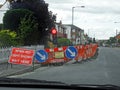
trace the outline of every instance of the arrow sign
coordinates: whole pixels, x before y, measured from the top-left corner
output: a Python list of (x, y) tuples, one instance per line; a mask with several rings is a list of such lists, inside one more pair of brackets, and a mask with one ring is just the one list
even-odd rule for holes
[(46, 51), (42, 50), (38, 50), (35, 55), (35, 58), (40, 62), (44, 62), (48, 59), (48, 55)]
[(37, 56), (38, 54), (41, 58), (41, 60), (45, 60), (46, 56), (45, 58), (45, 55), (40, 54), (42, 53), (37, 52)]
[(74, 57), (75, 56), (75, 52), (72, 52), (68, 47), (68, 50), (72, 57)]
[(65, 53), (66, 57), (72, 59), (76, 57), (77, 53), (77, 51), (75, 47), (71, 46), (70, 46), (66, 49)]

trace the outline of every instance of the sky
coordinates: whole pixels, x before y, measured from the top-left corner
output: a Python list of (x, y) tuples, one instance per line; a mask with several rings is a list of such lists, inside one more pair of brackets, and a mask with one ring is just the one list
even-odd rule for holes
[[(72, 7), (76, 7), (74, 9), (74, 22), (73, 24), (79, 27), (84, 30), (85, 33), (89, 35), (89, 36), (93, 38), (94, 36), (97, 39), (109, 39), (109, 37), (112, 37), (116, 35), (116, 30), (118, 34), (120, 31), (120, 0), (44, 0), (45, 2), (49, 4), (49, 11), (51, 11), (55, 14), (57, 14), (57, 22), (59, 22), (61, 20), (63, 24), (72, 24)], [(0, 15), (0, 22), (2, 22), (3, 12), (1, 12)], [(4, 6), (0, 9), (2, 10), (6, 9), (8, 6), (8, 4)], [(5, 2), (5, 0), (0, 0), (0, 4), (1, 3)], [(81, 6), (86, 6), (83, 8), (79, 7)], [(116, 22), (118, 23), (115, 23)]]

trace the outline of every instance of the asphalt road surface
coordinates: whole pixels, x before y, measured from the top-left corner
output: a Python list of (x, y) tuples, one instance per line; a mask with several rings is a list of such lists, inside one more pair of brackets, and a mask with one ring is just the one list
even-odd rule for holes
[(13, 77), (18, 78), (24, 78), (37, 79), (44, 80), (55, 81), (59, 81), (72, 84), (97, 84), (101, 85), (108, 84), (119, 85), (120, 87), (120, 48), (114, 48), (100, 47), (99, 50), (99, 54), (97, 58), (95, 59), (90, 60), (85, 62), (74, 64), (71, 63), (63, 65), (64, 66), (58, 66), (42, 67), (34, 71), (35, 72), (28, 73), (21, 75), (17, 76), (13, 76)]

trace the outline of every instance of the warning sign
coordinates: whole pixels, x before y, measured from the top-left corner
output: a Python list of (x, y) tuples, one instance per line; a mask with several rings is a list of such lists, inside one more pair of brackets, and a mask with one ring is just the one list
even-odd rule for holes
[(21, 48), (12, 48), (11, 56), (9, 58), (9, 62), (8, 60), (9, 63), (18, 64), (28, 65), (32, 65), (32, 62), (34, 54), (34, 50), (29, 50)]
[(60, 58), (64, 58), (64, 52), (55, 52), (55, 58), (58, 58), (56, 59)]

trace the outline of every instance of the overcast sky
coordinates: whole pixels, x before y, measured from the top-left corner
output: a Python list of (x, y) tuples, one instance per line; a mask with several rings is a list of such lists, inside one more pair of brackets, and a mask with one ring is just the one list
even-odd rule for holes
[[(119, 33), (120, 31), (120, 4), (120, 0), (45, 0), (45, 2), (49, 4), (49, 11), (52, 11), (55, 15), (57, 12), (57, 21), (58, 23), (61, 19), (63, 24), (71, 24), (72, 22), (72, 7), (75, 7), (74, 10), (74, 25), (75, 25), (83, 29), (84, 29), (85, 33), (89, 34), (89, 36), (94, 37), (94, 36), (98, 39), (107, 39), (112, 36), (115, 36), (116, 34), (116, 29)], [(85, 8), (76, 7), (76, 6), (85, 6)], [(3, 16), (1, 11), (0, 15), (0, 19)], [(2, 3), (6, 0), (0, 0), (0, 3)], [(3, 7), (1, 9), (7, 9), (5, 8), (7, 5)], [(119, 22), (119, 23), (113, 23), (115, 22)], [(2, 19), (1, 19), (1, 23), (2, 21)]]

